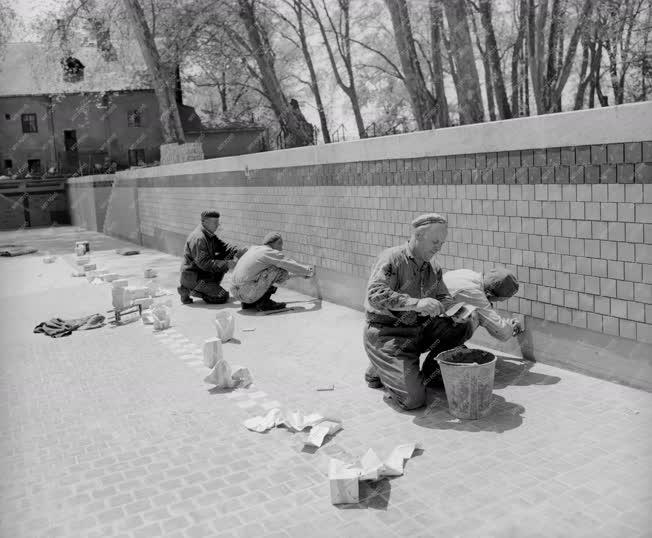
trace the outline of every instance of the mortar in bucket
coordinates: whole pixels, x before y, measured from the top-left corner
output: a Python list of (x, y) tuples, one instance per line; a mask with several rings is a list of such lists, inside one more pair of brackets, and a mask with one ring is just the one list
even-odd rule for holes
[(450, 412), (454, 416), (461, 419), (476, 420), (489, 414), (493, 391), (496, 357), (491, 353), (475, 349), (469, 349), (462, 346), (440, 353), (436, 358), (440, 366)]

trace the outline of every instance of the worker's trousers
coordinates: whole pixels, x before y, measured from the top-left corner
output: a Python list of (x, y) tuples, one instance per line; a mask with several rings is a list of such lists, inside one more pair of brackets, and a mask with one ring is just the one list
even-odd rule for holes
[[(369, 323), (365, 325), (363, 338), (366, 352), (370, 360), (371, 366), (366, 375), (368, 377), (374, 374), (378, 377), (394, 401), (403, 409), (414, 409), (425, 405), (426, 386), (438, 372), (438, 366), (434, 358), (439, 353), (462, 344), (472, 333), (465, 324), (455, 324), (448, 318), (435, 317), (428, 320), (425, 324), (414, 327)], [(420, 365), (420, 355), (425, 352), (429, 352), (421, 370)]]
[(206, 303), (217, 304), (227, 303), (230, 294), (220, 285), (226, 271), (211, 273), (199, 273), (195, 271), (186, 270), (181, 272), (180, 282), (181, 286), (179, 292), (186, 291), (189, 295), (203, 299)]
[(275, 266), (271, 266), (259, 272), (253, 280), (237, 285), (232, 285), (231, 290), (232, 296), (243, 303), (249, 304), (254, 303), (263, 297), (269, 289), (275, 284), (279, 284), (288, 280), (290, 274), (286, 270)]

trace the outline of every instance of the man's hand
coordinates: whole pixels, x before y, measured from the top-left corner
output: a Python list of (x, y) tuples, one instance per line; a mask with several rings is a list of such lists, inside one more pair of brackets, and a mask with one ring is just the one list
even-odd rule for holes
[(441, 303), (435, 299), (431, 298), (424, 298), (419, 300), (415, 307), (415, 311), (419, 313), (423, 313), (432, 316), (436, 316), (444, 312), (445, 310)]
[(306, 279), (314, 277), (315, 273), (315, 270), (313, 266), (309, 266), (309, 273), (303, 278), (307, 278)]
[(232, 270), (236, 265), (237, 264), (237, 260), (227, 260), (227, 266), (228, 270)]
[(524, 329), (518, 319), (511, 319), (510, 322), (512, 326), (513, 330), (512, 335), (516, 336), (524, 332)]

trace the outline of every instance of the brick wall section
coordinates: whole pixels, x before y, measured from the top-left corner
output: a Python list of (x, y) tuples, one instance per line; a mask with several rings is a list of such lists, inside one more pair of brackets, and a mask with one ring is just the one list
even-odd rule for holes
[(162, 144), (160, 148), (161, 165), (198, 160), (202, 160), (204, 156), (203, 150), (201, 142), (188, 142), (183, 144), (178, 144), (174, 143), (170, 144)]
[(143, 237), (167, 232), (187, 234), (195, 225), (201, 207), (218, 207), (223, 214), (224, 237), (245, 244), (257, 243), (269, 229), (282, 232), (289, 255), (329, 270), (364, 279), (381, 249), (404, 242), (410, 233), (409, 221), (422, 212), (438, 211), (448, 216), (450, 227), (448, 241), (437, 259), (446, 270), (466, 267), (481, 271), (498, 264), (514, 270), (522, 284), (519, 294), (505, 304), (510, 312), (652, 344), (652, 141), (626, 143), (333, 164), (138, 179), (138, 206)]

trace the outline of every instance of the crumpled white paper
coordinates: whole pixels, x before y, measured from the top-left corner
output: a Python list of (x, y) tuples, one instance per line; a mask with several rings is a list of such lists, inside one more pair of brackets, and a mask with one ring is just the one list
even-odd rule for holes
[(230, 312), (222, 311), (216, 312), (215, 324), (217, 336), (222, 342), (226, 342), (232, 339), (233, 337), (235, 325), (235, 317)]
[(323, 443), (324, 439), (327, 435), (331, 435), (343, 428), (341, 422), (333, 419), (328, 419), (317, 413), (313, 413), (305, 415), (299, 410), (290, 412), (284, 411), (279, 408), (273, 408), (264, 416), (258, 416), (247, 419), (243, 423), (246, 428), (254, 432), (262, 433), (274, 427), (284, 426), (289, 429), (298, 432), (302, 431), (307, 428), (311, 428), (311, 432), (305, 442), (307, 446), (320, 447)]
[(396, 446), (390, 454), (384, 461), (380, 459), (373, 449), (369, 449), (360, 460), (358, 465), (353, 464), (345, 465), (339, 465), (340, 460), (336, 460), (338, 463), (337, 468), (355, 470), (358, 472), (359, 480), (367, 480), (376, 481), (383, 477), (392, 476), (400, 476), (404, 473), (405, 461), (411, 458), (416, 449), (422, 449), (421, 443), (409, 443)]
[(157, 282), (151, 280), (147, 282), (146, 281), (147, 295), (151, 297), (159, 297), (163, 296), (172, 295), (172, 291), (167, 289), (161, 288)]
[(154, 321), (153, 325), (155, 330), (163, 330), (169, 328), (171, 323), (170, 309), (168, 305), (162, 304), (156, 304), (151, 308)]
[(326, 421), (326, 420), (312, 427), (309, 435), (305, 442), (305, 446), (321, 447), (326, 436), (332, 435), (342, 429), (342, 425), (340, 422)]
[(214, 385), (218, 388), (235, 388), (240, 387), (247, 388), (253, 381), (252, 376), (247, 368), (237, 367), (233, 373), (231, 367), (226, 360), (222, 359), (216, 361), (212, 371), (204, 380), (207, 383)]

